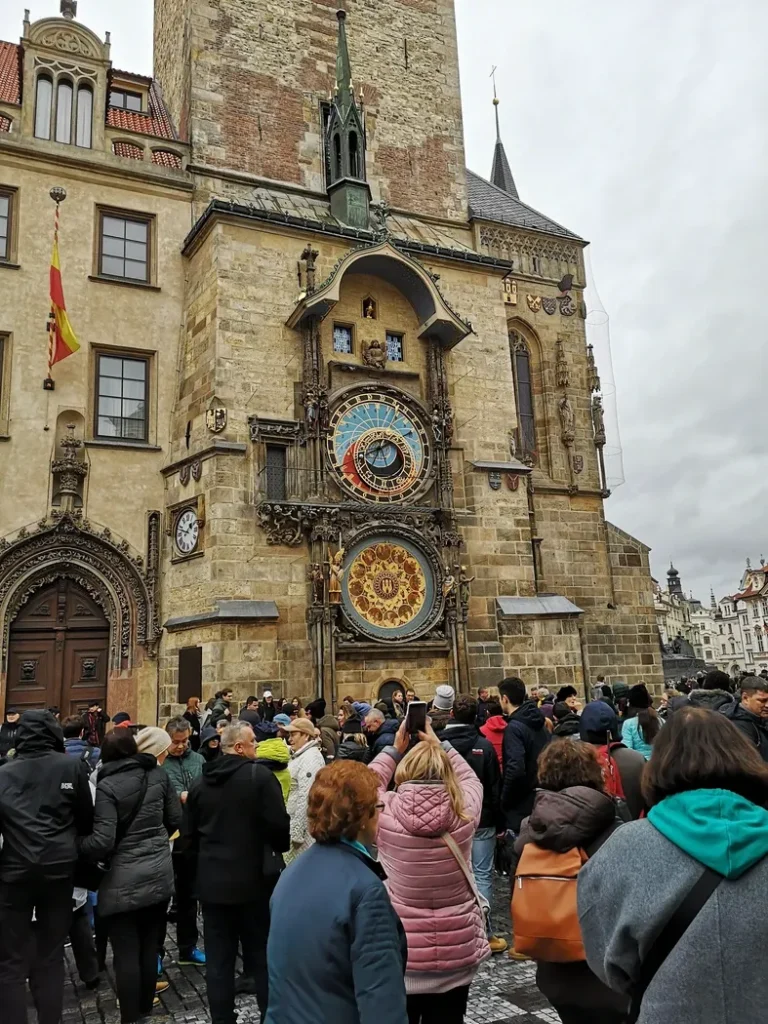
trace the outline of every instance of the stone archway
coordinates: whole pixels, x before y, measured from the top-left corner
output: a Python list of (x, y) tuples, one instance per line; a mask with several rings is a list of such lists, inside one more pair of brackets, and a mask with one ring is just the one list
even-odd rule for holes
[(73, 581), (102, 612), (109, 625), (109, 671), (116, 672), (131, 669), (139, 646), (153, 657), (161, 633), (156, 602), (157, 556), (159, 537), (159, 513), (152, 513), (149, 520), (148, 541), (150, 563), (146, 571), (141, 556), (132, 556), (127, 542), (116, 542), (107, 528), (97, 532), (87, 522), (69, 514), (60, 515), (54, 522), (42, 521), (33, 533), (22, 529), (12, 543), (0, 538), (0, 626), (2, 638), (2, 667), (7, 670), (10, 627), (26, 604), (34, 595), (62, 578)]

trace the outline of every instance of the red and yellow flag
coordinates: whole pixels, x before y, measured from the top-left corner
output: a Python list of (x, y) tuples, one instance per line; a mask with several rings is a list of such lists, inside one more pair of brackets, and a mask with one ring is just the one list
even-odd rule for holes
[(50, 271), (50, 286), (51, 312), (49, 328), (49, 369), (56, 363), (76, 352), (80, 347), (68, 318), (62, 285), (58, 244), (58, 229), (55, 234)]

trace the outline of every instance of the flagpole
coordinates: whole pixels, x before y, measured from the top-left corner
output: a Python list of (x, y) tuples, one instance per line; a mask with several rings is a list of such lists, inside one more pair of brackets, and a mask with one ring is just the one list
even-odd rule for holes
[[(48, 374), (43, 383), (43, 389), (49, 392), (55, 390), (55, 382), (52, 376), (52, 369), (54, 357), (55, 335), (55, 311), (52, 301), (46, 324), (48, 339)], [(58, 243), (60, 216), (60, 205), (67, 197), (66, 189), (60, 186), (55, 186), (48, 192), (55, 204), (54, 221), (54, 250), (58, 249)], [(46, 429), (48, 429), (48, 414), (46, 413)], [(50, 406), (50, 395), (47, 402)]]

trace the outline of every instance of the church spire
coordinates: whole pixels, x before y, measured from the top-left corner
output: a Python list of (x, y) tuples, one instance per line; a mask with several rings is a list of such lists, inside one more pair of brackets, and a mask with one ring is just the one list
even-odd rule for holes
[(336, 100), (342, 113), (346, 114), (350, 106), (354, 104), (354, 97), (352, 86), (351, 64), (346, 33), (346, 10), (337, 10), (338, 26), (338, 36), (336, 70)]
[(352, 85), (352, 74), (346, 30), (346, 12), (340, 9), (337, 13), (338, 25), (338, 36), (336, 70), (336, 87), (326, 130), (325, 144), (328, 156), (329, 176), (327, 187), (332, 214), (339, 222), (354, 227), (367, 229), (370, 225), (370, 189), (367, 183), (365, 161), (366, 151), (365, 128), (363, 117), (362, 98), (359, 107), (356, 102)]
[(499, 101), (496, 91), (495, 75), (496, 67), (492, 72), (494, 87), (494, 95), (493, 102), (495, 111), (496, 127), (496, 139), (491, 176), (492, 183), (497, 187), (508, 193), (516, 199), (520, 199), (500, 135), (499, 110)]

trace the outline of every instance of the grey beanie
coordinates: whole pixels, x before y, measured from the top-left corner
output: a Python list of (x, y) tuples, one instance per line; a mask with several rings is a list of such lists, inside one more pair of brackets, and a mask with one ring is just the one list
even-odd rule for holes
[(455, 699), (455, 691), (453, 687), (447, 684), (442, 684), (437, 687), (433, 703), (433, 708), (437, 710), (448, 711), (452, 710)]

